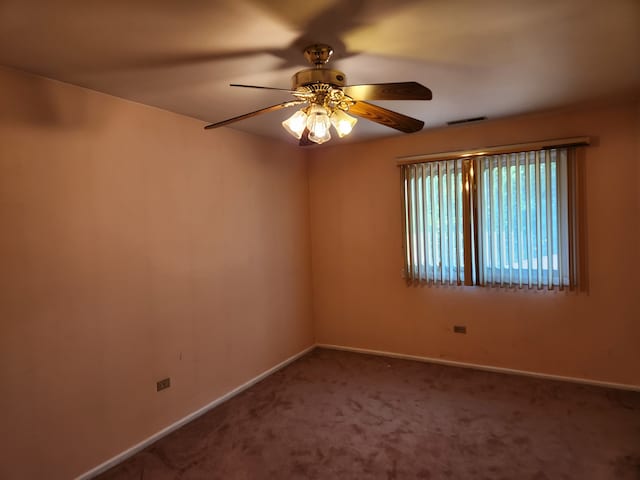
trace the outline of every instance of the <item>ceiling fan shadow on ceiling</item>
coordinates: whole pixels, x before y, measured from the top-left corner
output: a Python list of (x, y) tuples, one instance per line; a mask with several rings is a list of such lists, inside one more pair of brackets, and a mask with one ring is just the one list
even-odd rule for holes
[(305, 146), (324, 143), (331, 139), (331, 126), (341, 138), (350, 133), (357, 121), (354, 115), (406, 133), (417, 132), (423, 128), (425, 122), (367, 102), (367, 100), (432, 100), (432, 90), (416, 82), (406, 82), (354, 85), (346, 85), (346, 76), (343, 72), (323, 67), (333, 55), (333, 50), (329, 45), (315, 44), (304, 49), (305, 58), (315, 67), (296, 72), (292, 78), (292, 86), (290, 90), (271, 87), (231, 84), (235, 87), (288, 91), (295, 99), (205, 126), (205, 129), (217, 128), (258, 115), (295, 106), (302, 107), (282, 123), (284, 129), (298, 140), (300, 146)]

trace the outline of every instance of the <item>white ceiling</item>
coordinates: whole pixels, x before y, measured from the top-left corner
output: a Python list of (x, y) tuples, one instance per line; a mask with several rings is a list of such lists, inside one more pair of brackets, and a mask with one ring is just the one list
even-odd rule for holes
[[(310, 43), (329, 43), (336, 51), (331, 67), (345, 71), (349, 84), (418, 81), (433, 90), (433, 101), (375, 102), (385, 107), (424, 120), (427, 128), (443, 126), (447, 121), (479, 116), (496, 117), (544, 109), (612, 96), (635, 95), (640, 89), (640, 0), (320, 0), (308, 1), (272, 0), (1, 0), (0, 5), (0, 63), (211, 122), (216, 122), (290, 99), (287, 93), (228, 87), (229, 82), (289, 88), (291, 74), (308, 67), (300, 51)], [(236, 123), (234, 128), (295, 143), (279, 124), (295, 110), (283, 110)], [(362, 119), (349, 140), (358, 140), (400, 133)]]

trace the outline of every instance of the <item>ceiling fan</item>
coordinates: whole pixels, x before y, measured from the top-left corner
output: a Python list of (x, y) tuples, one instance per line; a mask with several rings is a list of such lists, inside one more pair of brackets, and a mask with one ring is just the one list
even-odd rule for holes
[(416, 82), (407, 82), (355, 85), (347, 86), (345, 73), (330, 69), (324, 67), (333, 54), (333, 49), (327, 44), (315, 44), (304, 49), (304, 56), (314, 67), (297, 72), (292, 78), (292, 86), (290, 90), (271, 87), (231, 84), (234, 87), (287, 91), (293, 95), (295, 99), (205, 126), (205, 130), (223, 126), (261, 114), (299, 105), (303, 107), (282, 123), (286, 131), (299, 140), (299, 145), (304, 146), (323, 143), (331, 139), (332, 124), (340, 138), (348, 135), (357, 121), (352, 115), (364, 118), (406, 133), (416, 132), (423, 128), (425, 122), (366, 102), (366, 100), (430, 100), (433, 94), (428, 88)]

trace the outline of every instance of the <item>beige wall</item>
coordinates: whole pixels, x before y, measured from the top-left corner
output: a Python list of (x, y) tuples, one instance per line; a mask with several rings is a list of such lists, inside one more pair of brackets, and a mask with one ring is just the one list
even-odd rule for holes
[[(314, 322), (317, 342), (387, 351), (598, 380), (640, 385), (640, 305), (637, 276), (640, 271), (638, 189), (638, 105), (628, 104), (519, 117), (353, 145), (312, 151), (309, 165), (310, 187)], [(475, 287), (408, 287), (402, 278), (402, 235), (399, 174), (394, 157), (580, 135), (592, 135), (596, 144), (586, 149), (584, 157), (586, 198), (586, 243), (590, 282), (588, 293), (578, 294), (500, 290)], [(467, 336), (452, 333), (453, 324), (467, 324)]]
[[(226, 129), (204, 133), (201, 122), (61, 83), (0, 69), (0, 392), (0, 479), (67, 479), (91, 469), (313, 343), (311, 319), (308, 220), (308, 191), (306, 163), (300, 150)], [(155, 381), (170, 375), (172, 388), (156, 394)]]

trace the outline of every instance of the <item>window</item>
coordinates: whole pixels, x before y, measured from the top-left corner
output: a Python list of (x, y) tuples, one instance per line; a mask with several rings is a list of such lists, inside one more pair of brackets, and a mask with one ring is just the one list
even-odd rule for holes
[(477, 153), (469, 157), (401, 164), (404, 212), (405, 260), (406, 277), (409, 281), (432, 284), (469, 285), (540, 288), (571, 287), (576, 286), (575, 207), (575, 164), (570, 146), (494, 153)]

